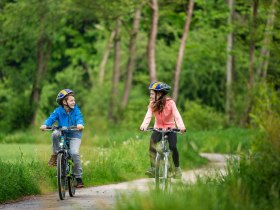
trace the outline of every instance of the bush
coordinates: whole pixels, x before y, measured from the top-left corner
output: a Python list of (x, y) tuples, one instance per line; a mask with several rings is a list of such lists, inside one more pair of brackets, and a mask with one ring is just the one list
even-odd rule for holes
[(186, 101), (184, 106), (184, 110), (185, 110), (182, 115), (183, 118), (187, 128), (190, 130), (204, 130), (217, 129), (221, 129), (225, 126), (226, 120), (225, 116), (217, 111), (210, 107), (201, 105), (198, 103), (190, 101)]

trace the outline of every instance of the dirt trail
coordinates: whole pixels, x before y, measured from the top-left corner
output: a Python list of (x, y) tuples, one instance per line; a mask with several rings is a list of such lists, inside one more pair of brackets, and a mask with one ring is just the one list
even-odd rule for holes
[[(153, 179), (146, 178), (148, 179), (140, 179), (133, 181), (120, 183), (80, 189), (76, 191), (76, 195), (71, 199), (67, 193), (66, 200), (60, 201), (57, 194), (53, 194), (40, 196), (29, 197), (25, 200), (10, 204), (0, 205), (0, 209), (11, 210), (26, 210), (24, 209), (32, 210), (45, 209), (52, 210), (50, 209), (66, 210), (89, 209), (114, 209), (115, 201), (117, 196), (123, 193), (129, 194), (135, 190), (142, 191), (146, 191), (153, 186)], [(226, 160), (230, 157), (226, 155), (214, 154), (210, 154), (204, 153), (200, 155), (210, 160), (210, 164), (205, 167), (194, 170), (187, 171), (183, 172), (182, 181), (185, 182), (195, 182), (197, 176), (202, 176), (214, 174), (219, 173), (225, 174)]]

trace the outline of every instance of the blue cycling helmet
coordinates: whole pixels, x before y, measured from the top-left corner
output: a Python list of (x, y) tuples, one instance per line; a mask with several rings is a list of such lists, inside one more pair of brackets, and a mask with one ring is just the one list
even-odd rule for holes
[(149, 90), (160, 91), (165, 92), (163, 93), (168, 93), (171, 88), (170, 86), (165, 83), (156, 81), (157, 82), (152, 82), (149, 86)]
[(72, 90), (68, 89), (64, 89), (60, 91), (57, 96), (56, 101), (60, 106), (62, 101), (67, 95), (68, 95), (72, 93), (73, 95), (74, 93)]

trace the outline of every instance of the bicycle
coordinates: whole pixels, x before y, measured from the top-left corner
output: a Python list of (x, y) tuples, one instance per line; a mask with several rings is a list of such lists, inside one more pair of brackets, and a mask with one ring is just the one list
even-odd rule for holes
[(157, 150), (155, 161), (155, 178), (156, 190), (159, 190), (167, 192), (171, 187), (171, 178), (175, 178), (175, 168), (172, 156), (172, 152), (169, 148), (168, 142), (168, 138), (167, 133), (172, 133), (170, 132), (177, 133), (181, 133), (179, 129), (173, 129), (167, 128), (169, 129), (165, 130), (154, 128), (148, 128), (147, 131), (155, 131), (160, 132), (162, 136), (160, 141), (156, 144), (156, 152)]
[(65, 127), (59, 128), (55, 126), (51, 126), (53, 127), (47, 127), (43, 130), (48, 130), (52, 131), (57, 130), (61, 132), (60, 140), (59, 145), (59, 150), (57, 156), (57, 178), (58, 192), (60, 200), (64, 200), (65, 198), (66, 192), (68, 188), (68, 191), (71, 198), (75, 195), (76, 186), (76, 181), (73, 172), (74, 163), (70, 153), (69, 154), (70, 144), (70, 140), (66, 138), (66, 134), (65, 131), (74, 130), (79, 130), (75, 127), (71, 127), (69, 128)]

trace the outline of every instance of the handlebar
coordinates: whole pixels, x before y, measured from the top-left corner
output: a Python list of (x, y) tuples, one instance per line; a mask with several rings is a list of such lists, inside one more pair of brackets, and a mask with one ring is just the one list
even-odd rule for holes
[(148, 128), (144, 131), (156, 131), (160, 133), (173, 133), (171, 132), (176, 133), (182, 133), (180, 129), (174, 128), (173, 129), (169, 128), (168, 128), (165, 130), (157, 128), (149, 127), (151, 128)]
[(64, 131), (68, 130), (69, 132), (69, 130), (74, 131), (80, 131), (76, 126), (66, 127), (61, 127), (53, 126), (49, 126), (44, 129), (42, 130), (47, 131), (52, 131), (57, 130)]

